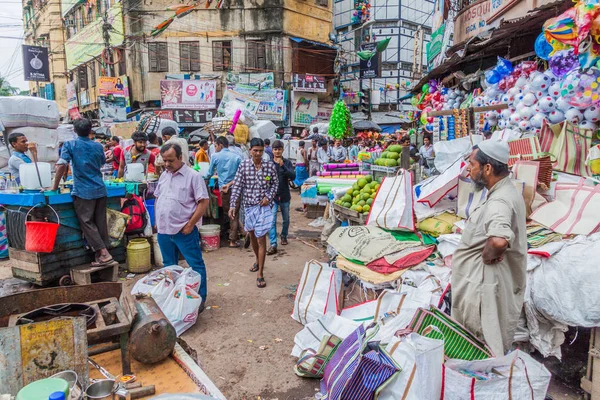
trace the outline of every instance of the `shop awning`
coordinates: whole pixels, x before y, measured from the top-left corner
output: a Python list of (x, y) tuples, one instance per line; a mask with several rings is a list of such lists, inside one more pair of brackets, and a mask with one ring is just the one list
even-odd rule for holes
[(318, 42), (296, 37), (290, 37), (291, 40), (298, 43), (309, 43), (318, 46), (329, 48), (335, 50), (336, 50), (336, 48), (330, 45)]

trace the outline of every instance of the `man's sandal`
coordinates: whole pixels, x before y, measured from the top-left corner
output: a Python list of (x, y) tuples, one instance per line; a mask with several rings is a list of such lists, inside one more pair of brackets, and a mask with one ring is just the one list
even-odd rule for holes
[(266, 282), (264, 278), (264, 277), (262, 278), (257, 278), (257, 287), (260, 288), (265, 288), (266, 286)]
[(252, 268), (248, 271), (252, 272), (256, 272), (260, 269), (259, 268), (257, 263), (254, 263)]

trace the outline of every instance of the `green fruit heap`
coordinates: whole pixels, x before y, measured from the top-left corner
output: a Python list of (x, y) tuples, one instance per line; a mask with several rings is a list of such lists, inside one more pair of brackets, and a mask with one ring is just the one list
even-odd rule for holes
[(399, 166), (399, 161), (400, 155), (402, 151), (402, 146), (398, 145), (390, 145), (381, 155), (381, 157), (375, 160), (375, 165), (389, 167), (395, 167)]
[(362, 178), (359, 178), (346, 193), (343, 197), (335, 201), (335, 203), (346, 208), (348, 208), (364, 215), (368, 215), (376, 194), (380, 186), (380, 183), (373, 181), (371, 176), (369, 175)]

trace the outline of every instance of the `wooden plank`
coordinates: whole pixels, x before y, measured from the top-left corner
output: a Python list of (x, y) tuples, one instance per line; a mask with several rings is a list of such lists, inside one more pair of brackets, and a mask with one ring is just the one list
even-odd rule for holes
[(72, 280), (77, 284), (91, 284), (94, 279), (95, 278), (102, 281), (112, 281), (114, 282), (118, 280), (118, 262), (113, 262), (112, 264), (103, 266), (93, 267), (90, 265), (84, 265), (72, 268), (70, 272)]
[[(98, 326), (98, 321), (97, 324), (97, 328), (87, 330), (88, 340), (90, 344), (105, 343), (107, 338), (110, 338), (130, 331), (131, 325), (130, 321), (123, 313), (122, 307), (121, 307), (116, 298), (113, 298), (90, 302), (84, 304), (93, 304), (112, 303), (116, 308), (119, 321), (112, 325), (106, 326), (102, 320), (103, 327)], [(99, 309), (99, 306), (95, 306), (98, 308), (99, 315), (98, 319), (102, 319)]]
[(600, 329), (594, 327), (592, 335), (594, 342), (594, 346), (590, 350), (590, 357), (592, 357), (592, 363), (591, 386), (591, 400), (600, 400), (600, 358), (593, 357), (594, 349), (600, 345)]
[(69, 275), (71, 269), (67, 268), (59, 269), (48, 272), (42, 274), (34, 272), (21, 269), (16, 267), (12, 267), (12, 273), (13, 277), (22, 279), (40, 286), (46, 286), (59, 280), (62, 276)]

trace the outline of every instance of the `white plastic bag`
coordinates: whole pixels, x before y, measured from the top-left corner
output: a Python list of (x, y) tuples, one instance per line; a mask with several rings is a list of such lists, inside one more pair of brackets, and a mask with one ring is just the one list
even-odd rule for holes
[(470, 154), (473, 146), (478, 144), (483, 140), (483, 136), (479, 135), (474, 135), (472, 136), (468, 136), (448, 141), (439, 141), (434, 144), (435, 162), (435, 168), (439, 171), (444, 171), (452, 165), (457, 160), (462, 158), (466, 155)]
[(180, 276), (184, 272), (184, 268), (177, 265), (172, 265), (152, 272), (145, 277), (137, 281), (133, 287), (131, 293), (132, 295), (139, 294), (148, 295), (152, 297), (160, 308), (162, 309), (162, 305), (173, 289)]
[(299, 357), (304, 350), (310, 349), (317, 350), (324, 336), (332, 334), (342, 339), (344, 339), (354, 331), (361, 323), (343, 318), (333, 313), (328, 313), (317, 320), (305, 325), (304, 329), (297, 333), (294, 339), (294, 345), (291, 356)]
[(402, 170), (398, 176), (384, 178), (371, 207), (371, 211), (366, 223), (367, 226), (376, 226), (382, 228), (393, 230), (405, 230), (414, 231), (415, 227), (413, 211), (413, 199), (412, 180), (411, 175), (408, 171)]
[(328, 312), (338, 314), (338, 297), (341, 289), (342, 281), (342, 271), (336, 268), (329, 267), (329, 264), (312, 260), (306, 263), (296, 294), (292, 318), (303, 324), (307, 324), (320, 318)]
[(444, 344), (442, 340), (431, 339), (414, 333), (399, 338), (395, 336), (385, 349), (402, 368), (401, 372), (391, 380), (379, 394), (378, 400), (394, 400), (398, 399), (409, 400), (439, 400), (442, 387), (442, 367), (444, 359)]
[[(444, 380), (442, 396), (443, 400), (483, 399), (488, 400), (544, 400), (551, 377), (550, 372), (540, 363), (524, 352), (517, 350), (502, 357), (476, 361), (454, 360), (448, 360), (444, 366)], [(482, 374), (493, 373), (489, 379), (479, 380), (458, 371), (476, 372)]]
[(448, 168), (441, 174), (429, 178), (417, 185), (416, 184), (415, 190), (418, 202), (425, 203), (432, 207), (457, 186), (458, 184), (459, 177), (466, 167), (466, 162), (462, 159), (458, 159)]
[(184, 279), (180, 279), (162, 305), (159, 306), (176, 331), (177, 336), (179, 336), (188, 329), (195, 324), (198, 316), (198, 311), (203, 299), (195, 291), (187, 286)]

